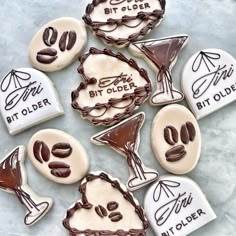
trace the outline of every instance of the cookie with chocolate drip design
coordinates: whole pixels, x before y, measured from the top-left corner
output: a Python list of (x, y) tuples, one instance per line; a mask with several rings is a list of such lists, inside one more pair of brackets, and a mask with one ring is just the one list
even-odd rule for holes
[(181, 49), (184, 48), (188, 41), (188, 35), (178, 35), (165, 38), (157, 39), (153, 39), (136, 42), (132, 43), (129, 47), (130, 52), (135, 55), (144, 58), (153, 70), (157, 72), (157, 77), (156, 81), (157, 85), (157, 89), (150, 99), (151, 105), (155, 106), (159, 106), (178, 102), (184, 99), (183, 93), (174, 88), (171, 72), (171, 70), (176, 62)]
[(93, 136), (91, 139), (92, 142), (99, 145), (106, 145), (113, 149), (122, 155), (127, 159), (128, 167), (129, 167), (130, 175), (126, 185), (129, 190), (132, 191), (136, 190), (158, 179), (158, 173), (153, 169), (148, 168), (144, 165), (137, 152), (139, 144), (139, 131), (145, 119), (145, 114), (141, 112), (125, 120), (113, 127)]
[(25, 206), (26, 210), (26, 214), (24, 219), (24, 223), (29, 226), (33, 225), (38, 221), (49, 211), (53, 204), (52, 198), (43, 197), (39, 197), (41, 196), (35, 194), (30, 188), (27, 183), (27, 178), (26, 171), (24, 167), (25, 151), (25, 146), (18, 146), (12, 151), (4, 158), (0, 162), (0, 189), (9, 193), (15, 194), (21, 204)]
[(166, 0), (98, 0), (94, 0), (89, 4), (87, 5), (83, 19), (86, 24), (90, 27), (96, 37), (102, 40), (104, 43), (118, 47), (124, 47), (130, 43), (141, 39), (152, 30), (156, 26), (160, 24), (165, 14), (165, 10)]
[(151, 82), (146, 71), (142, 68), (140, 68), (135, 60), (126, 58), (123, 54), (113, 52), (108, 48), (101, 50), (94, 48), (90, 48), (89, 52), (80, 57), (80, 65), (77, 71), (83, 76), (83, 82), (81, 82), (78, 88), (72, 92), (72, 107), (81, 113), (82, 118), (88, 119), (92, 124), (96, 125), (111, 126), (130, 116), (133, 112), (147, 100), (151, 92)]
[(103, 172), (92, 172), (87, 175), (82, 182), (79, 188), (79, 190), (82, 195), (81, 199), (68, 209), (63, 222), (64, 227), (69, 231), (70, 235), (94, 235), (98, 236), (107, 235), (122, 235), (145, 236), (148, 227), (148, 223), (143, 210), (136, 199), (133, 196), (118, 179), (114, 178)]

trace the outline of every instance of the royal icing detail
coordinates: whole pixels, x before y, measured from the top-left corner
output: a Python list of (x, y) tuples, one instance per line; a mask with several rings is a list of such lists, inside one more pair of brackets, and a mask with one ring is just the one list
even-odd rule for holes
[(82, 117), (87, 119), (95, 125), (102, 125), (107, 126), (112, 125), (131, 115), (134, 110), (138, 108), (148, 97), (151, 91), (151, 83), (145, 70), (139, 67), (134, 59), (127, 59), (122, 53), (114, 53), (109, 49), (99, 50), (91, 47), (89, 53), (83, 55), (80, 59), (81, 64), (77, 71), (83, 76), (83, 81), (76, 90), (72, 91), (72, 107), (80, 112)]
[(2, 190), (16, 195), (21, 204), (25, 206), (26, 210), (26, 214), (24, 219), (24, 223), (29, 226), (34, 224), (38, 221), (49, 211), (53, 204), (53, 200), (51, 198), (41, 197), (35, 194), (30, 188), (27, 184), (27, 177), (25, 167), (24, 169), (25, 150), (24, 146), (19, 146), (12, 151), (4, 158), (0, 162), (0, 189)]
[(57, 93), (53, 84), (47, 76), (41, 72), (37, 70), (30, 68), (21, 68), (12, 70), (0, 81), (0, 108), (2, 117), (8, 129), (9, 133), (13, 135), (18, 133), (33, 126), (56, 117), (60, 115), (64, 114), (63, 108), (60, 101)]
[(146, 40), (133, 43), (128, 47), (131, 53), (139, 57), (143, 57), (152, 68), (153, 70), (157, 72), (157, 78), (156, 80), (157, 84), (157, 88), (155, 92), (150, 99), (151, 105), (158, 106), (178, 102), (184, 99), (184, 95), (174, 87), (172, 79), (171, 70), (177, 61), (178, 55), (181, 49), (184, 48), (188, 41), (188, 35), (178, 35), (166, 38)]
[(154, 170), (149, 168), (144, 165), (137, 152), (139, 144), (140, 129), (145, 119), (145, 114), (141, 112), (125, 120), (113, 127), (93, 136), (91, 139), (92, 142), (99, 145), (106, 145), (113, 149), (119, 153), (126, 157), (130, 175), (126, 185), (129, 191), (133, 191), (138, 189), (154, 181), (158, 178), (158, 173)]
[(62, 131), (53, 129), (46, 129), (38, 132), (33, 135), (28, 144), (28, 155), (36, 169), (43, 175), (49, 179), (55, 182), (65, 184), (70, 184), (74, 183), (78, 181), (84, 177), (88, 170), (89, 165), (86, 151), (80, 143), (74, 138), (68, 134)]
[(154, 184), (150, 187), (146, 194), (144, 202), (144, 208), (148, 219), (156, 235), (165, 236), (180, 236), (187, 235), (208, 223), (216, 218), (215, 214), (198, 185), (191, 179), (186, 177), (168, 176), (163, 176)]
[(219, 49), (205, 49), (193, 55), (186, 63), (183, 69), (181, 82), (183, 91), (184, 91), (187, 101), (190, 107), (197, 119), (202, 118), (215, 111), (227, 105), (235, 100), (235, 96), (236, 86), (235, 87), (236, 77), (235, 71), (236, 65), (236, 61), (231, 55), (224, 51)]
[(98, 236), (107, 235), (122, 235), (145, 236), (148, 223), (145, 217), (144, 212), (137, 200), (133, 197), (132, 193), (128, 192), (124, 185), (120, 183), (120, 181), (103, 172), (94, 172), (87, 175), (81, 184), (79, 190), (82, 195), (81, 199), (68, 209), (63, 223), (64, 227), (69, 231), (70, 235), (94, 235)]
[(201, 146), (201, 136), (199, 126), (195, 118), (191, 112), (186, 108), (181, 105), (173, 104), (165, 107), (160, 110), (157, 114), (153, 121), (151, 139), (152, 137), (152, 145), (154, 153), (161, 166), (170, 172), (176, 174), (184, 174), (189, 172), (193, 170), (197, 164), (200, 156)]
[(36, 68), (43, 71), (55, 71), (60, 70), (67, 66), (77, 59), (87, 40), (87, 35), (85, 27), (83, 23), (73, 18), (67, 17), (56, 19), (48, 23), (42, 27), (32, 40), (30, 44), (29, 51), (29, 59), (32, 65)]
[(91, 28), (95, 36), (99, 38), (107, 44), (111, 44), (118, 47), (123, 47), (132, 42), (138, 40), (142, 38), (152, 30), (155, 26), (159, 25), (162, 20), (164, 16), (165, 10), (165, 0), (94, 0), (89, 4), (87, 5), (83, 19), (87, 25)]

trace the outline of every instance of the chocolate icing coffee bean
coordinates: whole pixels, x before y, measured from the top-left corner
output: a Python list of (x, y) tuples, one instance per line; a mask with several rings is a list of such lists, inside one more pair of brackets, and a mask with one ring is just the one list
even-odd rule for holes
[(37, 140), (34, 144), (33, 149), (34, 155), (37, 160), (41, 163), (46, 162), (48, 162), (50, 158), (50, 151), (47, 145), (43, 141), (39, 141)]
[(56, 29), (52, 27), (47, 27), (49, 28), (46, 28), (43, 34), (43, 41), (45, 44), (46, 45), (50, 47), (51, 45), (52, 47), (53, 43), (54, 45), (57, 39), (58, 33)]
[(111, 203), (110, 201), (107, 205), (107, 209), (110, 211), (113, 211), (117, 209), (119, 205), (117, 202), (113, 201)]
[(40, 70), (45, 71), (55, 71), (60, 70), (64, 68), (76, 60), (77, 60), (81, 51), (85, 45), (87, 39), (87, 35), (86, 30), (84, 24), (80, 21), (76, 19), (69, 17), (63, 17), (52, 21), (43, 26), (33, 38), (30, 44), (29, 51), (29, 59), (32, 65)]
[(99, 205), (95, 207), (95, 210), (98, 215), (102, 218), (107, 216), (107, 212), (105, 208), (103, 206)]
[[(87, 173), (88, 167), (88, 160), (86, 152), (78, 140), (77, 140), (68, 134), (62, 131), (53, 129), (46, 129), (36, 132), (31, 138), (28, 144), (28, 155), (34, 166), (39, 172), (49, 179), (55, 182), (65, 184), (71, 184), (76, 182), (80, 180)], [(49, 160), (46, 162), (47, 158)]]
[(49, 64), (56, 60), (57, 58), (57, 50), (52, 48), (45, 48), (47, 49), (40, 50), (37, 54), (37, 61), (41, 63), (48, 64)]
[(51, 151), (54, 156), (60, 158), (65, 158), (70, 156), (72, 152), (72, 148), (70, 144), (68, 143), (58, 143), (54, 145), (53, 144), (52, 150), (53, 151)]
[(111, 213), (110, 213), (108, 217), (110, 218), (112, 222), (116, 222), (120, 221), (123, 217), (120, 212), (113, 212)]
[(156, 116), (153, 122), (152, 131), (152, 145), (154, 153), (157, 159), (163, 168), (172, 173), (177, 174), (184, 174), (189, 172), (194, 169), (198, 162), (200, 156), (201, 146), (201, 136), (199, 127), (197, 122), (192, 113), (188, 109), (183, 106), (179, 105), (168, 105), (159, 111)]

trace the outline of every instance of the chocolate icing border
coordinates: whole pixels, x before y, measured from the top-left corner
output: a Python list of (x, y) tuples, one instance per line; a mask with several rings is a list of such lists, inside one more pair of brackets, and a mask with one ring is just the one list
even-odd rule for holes
[[(146, 229), (147, 229), (149, 225), (147, 220), (145, 216), (143, 208), (139, 205), (137, 205), (133, 197), (130, 192), (124, 190), (120, 185), (119, 181), (117, 180), (112, 180), (109, 175), (103, 172), (102, 172), (98, 174), (94, 173), (90, 173), (84, 178), (85, 182), (80, 185), (79, 190), (82, 195), (81, 200), (83, 202), (76, 202), (72, 208), (68, 209), (65, 217), (63, 221), (63, 225), (69, 232), (70, 236), (76, 236), (79, 234), (83, 234), (87, 236), (93, 235), (100, 236), (109, 236), (113, 235), (126, 236), (130, 235), (135, 236), (145, 236), (146, 234)], [(134, 207), (136, 212), (140, 219), (143, 223), (143, 229), (131, 229), (128, 231), (120, 230), (114, 231), (104, 230), (98, 231), (100, 230), (89, 230), (91, 229), (83, 230), (79, 230), (70, 226), (70, 218), (73, 217), (74, 213), (78, 210), (83, 208), (86, 209), (91, 209), (93, 205), (89, 202), (86, 196), (86, 187), (87, 183), (94, 180), (99, 178), (110, 183), (112, 187), (116, 188), (117, 190), (121, 192), (125, 199), (131, 203)]]
[[(158, 0), (161, 6), (162, 10), (155, 10), (152, 12), (147, 12), (139, 11), (137, 15), (135, 16), (128, 16), (124, 15), (121, 19), (116, 19), (110, 18), (104, 23), (108, 25), (111, 24), (115, 24), (119, 25), (121, 21), (122, 22), (127, 22), (134, 19), (151, 20), (151, 22), (150, 22), (137, 33), (132, 34), (127, 38), (119, 38), (117, 39), (111, 36), (106, 36), (106, 34), (102, 32), (99, 32), (100, 30), (98, 23), (93, 21), (92, 20), (90, 16), (96, 6), (109, 0), (93, 0), (92, 3), (88, 4), (85, 11), (85, 15), (82, 18), (87, 25), (92, 29), (96, 37), (100, 38), (106, 42), (108, 44), (115, 44), (119, 46), (126, 46), (125, 44), (133, 42), (142, 38), (159, 23), (164, 16), (165, 12), (166, 1), (164, 0)], [(156, 19), (152, 19), (152, 17), (154, 18)]]
[[(127, 59), (121, 52), (116, 53), (112, 51), (108, 48), (101, 50), (91, 47), (88, 53), (84, 54), (85, 55), (80, 56), (79, 60), (81, 64), (78, 68), (78, 72), (83, 76), (84, 81), (80, 83), (79, 87), (76, 90), (72, 91), (71, 96), (72, 102), (71, 104), (73, 108), (80, 111), (82, 117), (85, 118), (85, 117), (92, 123), (97, 126), (99, 125), (108, 126), (115, 124), (128, 117), (132, 114), (135, 109), (143, 103), (149, 96), (152, 91), (152, 87), (151, 82), (145, 69), (139, 67), (137, 63), (134, 59)], [(128, 93), (124, 94), (121, 98), (113, 99), (109, 99), (108, 103), (97, 103), (92, 107), (87, 106), (83, 107), (80, 107), (76, 100), (79, 96), (79, 92), (83, 89), (87, 87), (88, 85), (93, 84), (97, 82), (95, 78), (88, 78), (84, 73), (84, 69), (83, 65), (87, 58), (91, 55), (97, 55), (102, 54), (114, 57), (126, 63), (131, 67), (138, 71), (140, 75), (147, 83), (145, 86), (136, 88), (133, 93)], [(92, 110), (105, 108), (106, 110), (104, 113), (113, 105), (128, 99), (132, 99), (132, 103), (125, 107), (125, 111), (121, 113), (118, 113), (111, 118), (103, 119), (96, 118), (88, 113), (92, 111)], [(142, 94), (145, 93), (145, 95)]]

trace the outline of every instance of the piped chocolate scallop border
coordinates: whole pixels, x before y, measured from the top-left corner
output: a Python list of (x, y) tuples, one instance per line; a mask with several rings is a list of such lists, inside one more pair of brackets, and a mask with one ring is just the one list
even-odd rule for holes
[[(125, 46), (125, 45), (138, 40), (143, 37), (159, 23), (164, 16), (165, 12), (166, 1), (164, 0), (158, 0), (161, 6), (162, 10), (155, 10), (151, 12), (144, 12), (140, 11), (136, 16), (129, 16), (125, 15), (120, 19), (116, 19), (110, 18), (105, 22), (96, 22), (91, 19), (91, 14), (98, 5), (107, 1), (109, 0), (93, 0), (92, 3), (88, 4), (85, 11), (85, 15), (82, 17), (84, 21), (93, 31), (96, 37), (100, 38), (106, 42), (108, 44), (115, 44), (119, 46)], [(127, 38), (119, 38), (117, 39), (111, 36), (106, 36), (106, 34), (105, 33), (101, 31), (100, 27), (106, 25), (111, 25), (116, 24), (117, 28), (120, 25), (127, 24), (128, 21), (139, 19), (145, 21), (151, 20), (151, 21), (137, 33), (132, 34)]]
[[(87, 118), (96, 126), (100, 125), (107, 126), (113, 125), (130, 116), (137, 106), (140, 106), (149, 96), (152, 90), (151, 82), (145, 69), (139, 67), (137, 63), (134, 59), (130, 59), (126, 58), (121, 52), (115, 53), (110, 50), (111, 49), (106, 48), (103, 50), (101, 50), (91, 47), (88, 53), (84, 54), (79, 58), (80, 64), (78, 71), (83, 77), (84, 81), (80, 83), (79, 87), (76, 90), (72, 91), (71, 96), (72, 102), (71, 104), (74, 109), (79, 110), (83, 118)], [(97, 55), (102, 54), (114, 57), (126, 63), (131, 67), (138, 71), (139, 73), (147, 83), (145, 86), (139, 87), (135, 89), (133, 93), (128, 93), (124, 94), (121, 98), (113, 98), (109, 99), (108, 103), (100, 103), (94, 104), (96, 105), (92, 107), (86, 106), (81, 108), (76, 100), (79, 96), (80, 91), (85, 88), (89, 85), (95, 84), (98, 80), (95, 78), (88, 78), (85, 74), (83, 65), (87, 58), (91, 55)], [(120, 102), (127, 101), (128, 99), (132, 99), (132, 103), (125, 107), (125, 111), (121, 113), (117, 113), (113, 118), (100, 119), (97, 117), (93, 116), (89, 113), (95, 109), (105, 109), (104, 115), (108, 109), (110, 109)]]
[[(137, 205), (137, 204), (131, 193), (128, 192), (123, 189), (118, 180), (112, 180), (109, 175), (103, 172), (102, 172), (98, 174), (92, 173), (88, 174), (85, 178), (85, 182), (80, 185), (79, 190), (82, 196), (81, 198), (81, 202), (79, 202), (75, 203), (73, 207), (67, 210), (67, 212), (64, 221), (63, 219), (63, 224), (66, 229), (69, 230), (70, 236), (75, 236), (79, 234), (89, 235), (104, 236), (115, 235), (126, 236), (130, 235), (135, 236), (145, 236), (146, 234), (146, 229), (147, 229), (149, 225), (144, 213), (144, 212), (141, 206)], [(94, 180), (99, 178), (111, 184), (111, 186), (121, 192), (125, 199), (131, 203), (134, 207), (136, 213), (140, 219), (143, 223), (143, 229), (130, 229), (129, 231), (125, 231), (121, 229), (116, 231), (102, 230), (101, 231), (97, 230), (85, 229), (87, 230), (79, 230), (70, 226), (70, 218), (73, 217), (74, 213), (78, 210), (83, 209), (91, 209), (93, 206), (88, 200), (86, 196), (86, 187), (87, 183)]]

